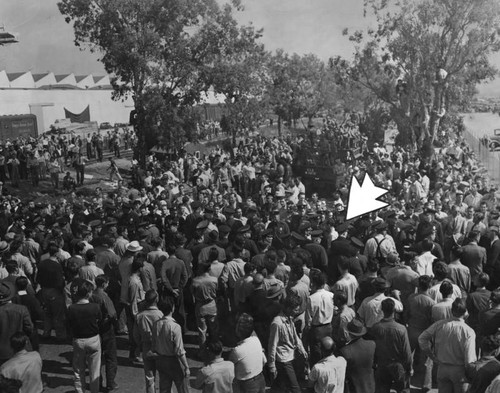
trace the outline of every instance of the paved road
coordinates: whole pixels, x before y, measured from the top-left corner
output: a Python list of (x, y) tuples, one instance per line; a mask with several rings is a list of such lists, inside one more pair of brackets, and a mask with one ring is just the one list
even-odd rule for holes
[[(67, 344), (59, 344), (52, 340), (44, 340), (41, 345), (40, 351), (43, 361), (43, 375), (46, 388), (44, 392), (53, 393), (73, 393), (73, 374), (71, 364), (72, 346)], [(117, 338), (118, 350), (118, 372), (116, 380), (119, 386), (118, 392), (123, 393), (138, 393), (143, 392), (145, 388), (144, 375), (142, 366), (138, 365), (133, 365), (128, 359), (128, 348), (126, 336), (121, 336)], [(188, 353), (192, 379), (203, 363), (193, 359), (198, 349), (197, 345), (191, 344), (188, 341), (195, 341), (196, 337), (190, 334), (186, 341), (185, 346)], [(194, 393), (200, 390), (191, 389)]]

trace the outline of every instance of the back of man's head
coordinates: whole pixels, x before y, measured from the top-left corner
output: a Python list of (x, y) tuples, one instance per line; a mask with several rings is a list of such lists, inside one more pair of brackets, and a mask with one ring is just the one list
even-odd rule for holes
[(452, 305), (452, 313), (454, 317), (459, 318), (466, 316), (467, 310), (464, 299), (458, 298), (456, 299), (455, 299)]
[(485, 287), (489, 284), (490, 280), (490, 278), (488, 274), (483, 272), (477, 276), (477, 285), (481, 288)]
[(394, 300), (390, 298), (387, 298), (383, 300), (381, 304), (381, 308), (383, 312), (385, 318), (391, 317), (394, 313), (395, 309), (395, 304)]
[(427, 238), (422, 241), (422, 250), (427, 252), (432, 250), (434, 245), (433, 241)]
[(480, 342), (480, 346), (483, 353), (483, 355), (491, 354), (497, 351), (500, 347), (500, 337), (497, 333), (497, 335), (491, 335), (483, 337)]
[(418, 284), (419, 290), (423, 291), (427, 291), (431, 286), (431, 284), (432, 280), (430, 276), (426, 275), (421, 275), (418, 280)]
[(315, 287), (316, 289), (320, 289), (324, 287), (326, 280), (324, 274), (319, 270), (315, 269), (311, 269), (310, 274), (310, 279), (311, 285)]
[(435, 277), (438, 281), (442, 281), (443, 280), (447, 277), (448, 273), (448, 266), (443, 262), (440, 261), (433, 264), (433, 272)]
[(109, 277), (103, 274), (102, 275), (98, 275), (95, 279), (95, 284), (97, 288), (104, 288), (105, 285), (109, 283)]
[(222, 343), (218, 340), (209, 340), (205, 345), (206, 349), (208, 353), (212, 358), (216, 358), (221, 356), (222, 354), (223, 348)]
[(443, 297), (444, 298), (446, 298), (452, 295), (453, 291), (453, 286), (450, 282), (446, 281), (443, 281), (440, 286), (439, 290)]
[(500, 304), (500, 289), (495, 289), (497, 290), (492, 291), (490, 295), (490, 301), (495, 305), (496, 305)]
[(20, 331), (15, 333), (10, 337), (10, 345), (11, 347), (16, 353), (24, 349), (25, 349), (26, 346), (29, 340), (28, 336), (23, 332)]
[(152, 306), (156, 304), (158, 299), (158, 293), (153, 289), (149, 289), (145, 294), (145, 301), (148, 306)]
[(24, 291), (27, 289), (29, 282), (28, 278), (24, 276), (20, 276), (16, 278), (16, 280), (15, 284), (18, 291)]

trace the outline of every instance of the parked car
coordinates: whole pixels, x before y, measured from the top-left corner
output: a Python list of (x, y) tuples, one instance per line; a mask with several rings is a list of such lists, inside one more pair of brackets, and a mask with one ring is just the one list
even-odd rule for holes
[(111, 129), (114, 127), (110, 124), (112, 123), (106, 122), (104, 122), (100, 124), (99, 128), (103, 130), (104, 129)]
[(500, 129), (495, 129), (494, 131), (494, 135), (489, 137), (488, 140), (490, 150), (495, 151), (500, 149)]

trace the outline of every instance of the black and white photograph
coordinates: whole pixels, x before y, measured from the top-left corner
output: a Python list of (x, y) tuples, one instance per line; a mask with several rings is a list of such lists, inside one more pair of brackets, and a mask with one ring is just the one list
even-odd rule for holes
[(0, 0), (0, 393), (500, 393), (500, 0)]

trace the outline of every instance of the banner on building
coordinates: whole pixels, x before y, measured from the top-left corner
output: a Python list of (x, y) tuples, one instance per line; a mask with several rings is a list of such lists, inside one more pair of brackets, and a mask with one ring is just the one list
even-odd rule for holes
[(71, 112), (65, 108), (64, 107), (65, 114), (65, 118), (70, 120), (73, 123), (82, 123), (90, 121), (90, 105), (88, 105), (81, 113), (77, 114)]

